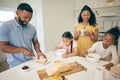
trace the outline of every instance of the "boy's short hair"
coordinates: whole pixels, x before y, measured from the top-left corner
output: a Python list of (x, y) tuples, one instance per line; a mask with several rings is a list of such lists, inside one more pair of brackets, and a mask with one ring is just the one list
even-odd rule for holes
[(29, 12), (33, 13), (33, 10), (29, 4), (25, 3), (23, 3), (19, 4), (19, 6), (17, 8), (17, 10), (25, 10)]

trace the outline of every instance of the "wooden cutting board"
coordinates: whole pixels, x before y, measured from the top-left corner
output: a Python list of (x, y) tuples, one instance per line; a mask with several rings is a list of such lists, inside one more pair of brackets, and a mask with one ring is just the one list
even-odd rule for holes
[[(85, 67), (80, 64), (76, 62), (73, 62), (68, 64), (69, 65), (73, 68), (69, 71), (58, 74), (61, 76), (63, 76), (71, 74), (82, 71), (87, 70)], [(49, 77), (45, 71), (47, 69), (42, 69), (44, 70), (38, 70), (37, 72), (39, 76), (40, 80), (44, 80), (42, 79), (45, 78)]]

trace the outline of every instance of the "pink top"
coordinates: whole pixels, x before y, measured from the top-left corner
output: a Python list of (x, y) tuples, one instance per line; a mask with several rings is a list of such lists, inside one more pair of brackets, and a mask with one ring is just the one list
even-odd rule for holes
[[(61, 48), (66, 50), (68, 54), (69, 53), (71, 52), (71, 44), (68, 46), (66, 46), (62, 41), (60, 45), (59, 45)], [(73, 52), (74, 48), (78, 47), (77, 46), (77, 41), (73, 40), (72, 49)]]

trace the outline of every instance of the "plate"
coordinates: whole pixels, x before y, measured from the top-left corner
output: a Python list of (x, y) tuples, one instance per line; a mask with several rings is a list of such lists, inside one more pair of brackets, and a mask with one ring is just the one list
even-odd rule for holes
[(36, 63), (39, 65), (45, 65), (51, 62), (48, 60), (46, 61), (48, 62), (42, 63), (37, 62), (40, 60), (36, 60)]

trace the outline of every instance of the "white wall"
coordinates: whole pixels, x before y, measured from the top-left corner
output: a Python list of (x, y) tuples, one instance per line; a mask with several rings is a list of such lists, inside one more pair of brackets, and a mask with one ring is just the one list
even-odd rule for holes
[(12, 8), (16, 9), (16, 8), (18, 4), (18, 0), (0, 0), (0, 7), (8, 8)]
[(58, 45), (61, 41), (62, 37), (61, 39), (61, 34), (62, 36), (63, 32), (70, 30), (70, 31), (73, 30), (74, 26), (74, 14), (75, 4), (75, 0), (43, 0), (43, 19), (44, 23), (43, 26), (44, 24), (45, 40), (45, 47), (46, 51), (48, 51), (53, 50), (55, 45)]
[(19, 3), (24, 2), (29, 3), (33, 9), (33, 17), (31, 21), (31, 22), (36, 28), (38, 36), (38, 39), (40, 43), (41, 49), (44, 53), (45, 51), (45, 47), (44, 44), (45, 46), (44, 37), (44, 33), (43, 20), (43, 14), (42, 10), (43, 12), (42, 8), (43, 10), (42, 5), (42, 0), (35, 0), (37, 1), (29, 0), (19, 0)]

